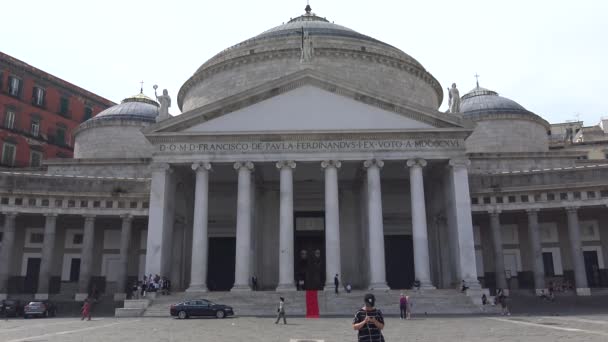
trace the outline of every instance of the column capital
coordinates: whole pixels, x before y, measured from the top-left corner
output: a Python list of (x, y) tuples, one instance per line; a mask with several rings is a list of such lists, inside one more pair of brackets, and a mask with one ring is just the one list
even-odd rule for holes
[(423, 159), (419, 158), (414, 158), (416, 159), (408, 159), (406, 163), (407, 167), (424, 167), (427, 165), (427, 161)]
[(277, 161), (275, 165), (276, 165), (277, 169), (281, 169), (285, 168), (294, 169), (296, 168), (296, 162), (292, 160), (284, 160), (282, 161)]
[(134, 217), (133, 216), (132, 214), (124, 214), (120, 215), (120, 216), (123, 221), (132, 221)]
[(47, 218), (57, 218), (58, 214), (56, 213), (44, 213), (43, 216)]
[(455, 158), (449, 160), (449, 164), (451, 167), (456, 168), (462, 167), (467, 168), (471, 163), (469, 159), (463, 158)]
[(250, 171), (252, 171), (254, 168), (254, 164), (250, 161), (238, 161), (240, 162), (235, 162), (233, 166), (235, 170), (246, 169)]
[(91, 221), (95, 219), (96, 217), (96, 215), (94, 214), (85, 214), (81, 216), (84, 217), (85, 221)]
[(211, 163), (205, 162), (196, 162), (198, 163), (193, 163), (191, 166), (192, 170), (197, 172), (210, 171), (212, 170), (212, 166)]
[(493, 210), (488, 210), (488, 214), (491, 216), (499, 216), (502, 211), (499, 209), (491, 209)]
[(580, 207), (574, 206), (568, 206), (570, 207), (565, 207), (565, 210), (569, 213), (577, 213), (577, 212), (579, 208)]
[(19, 214), (16, 212), (3, 212), (4, 215), (10, 218), (14, 219)]
[(341, 161), (337, 160), (323, 160), (321, 163), (321, 168), (325, 169), (329, 167), (331, 168), (332, 167), (338, 169), (341, 167)]
[(170, 173), (174, 171), (169, 163), (152, 163), (151, 166), (152, 171), (155, 172), (166, 172)]
[(365, 160), (363, 164), (364, 168), (369, 168), (373, 166), (377, 166), (375, 167), (381, 168), (384, 166), (384, 162), (382, 160), (378, 159), (368, 159), (370, 160)]
[(532, 208), (528, 209), (525, 209), (525, 211), (529, 214), (527, 215), (535, 214), (539, 214), (537, 213), (541, 210), (538, 208)]

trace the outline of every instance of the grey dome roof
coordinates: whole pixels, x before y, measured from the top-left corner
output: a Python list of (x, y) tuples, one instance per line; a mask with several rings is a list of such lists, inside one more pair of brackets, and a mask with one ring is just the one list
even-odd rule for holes
[(383, 44), (392, 47), (390, 45), (365, 35), (359, 33), (349, 28), (332, 23), (325, 19), (314, 14), (308, 13), (290, 20), (290, 21), (285, 24), (272, 28), (251, 39), (258, 39), (294, 35), (301, 35), (302, 27), (313, 36), (336, 36), (360, 39)]
[(109, 108), (101, 112), (98, 115), (86, 121), (89, 122), (103, 120), (112, 120), (116, 119), (121, 120), (125, 120), (149, 122), (154, 123), (159, 112), (159, 104), (142, 93), (126, 98), (119, 104)]
[(497, 92), (477, 86), (468, 93), (461, 97), (460, 111), (465, 115), (488, 113), (501, 113), (508, 114), (512, 113), (517, 114), (533, 114), (522, 106), (516, 102), (507, 98), (499, 96)]

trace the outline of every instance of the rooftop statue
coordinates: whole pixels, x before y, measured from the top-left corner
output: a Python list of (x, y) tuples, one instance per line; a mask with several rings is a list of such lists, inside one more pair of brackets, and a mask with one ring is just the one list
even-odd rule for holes
[(314, 54), (314, 50), (313, 43), (312, 39), (307, 31), (303, 31), (302, 41), (301, 56), (301, 62), (310, 62), (312, 59)]
[(455, 83), (453, 83), (451, 87), (452, 88), (448, 88), (449, 98), (449, 112), (452, 113), (459, 113), (460, 111), (460, 95)]
[(157, 95), (156, 90), (159, 87), (156, 85), (154, 85), (155, 95), (157, 100), (160, 104), (159, 114), (157, 118), (157, 122), (163, 121), (164, 120), (170, 118), (170, 115), (168, 109), (171, 105), (171, 99), (166, 88), (163, 90), (163, 94), (160, 96)]

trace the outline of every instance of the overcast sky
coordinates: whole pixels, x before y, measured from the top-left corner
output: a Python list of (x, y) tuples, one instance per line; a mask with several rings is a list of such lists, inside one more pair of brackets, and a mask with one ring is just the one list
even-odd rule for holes
[[(455, 81), (463, 95), (475, 86), (475, 72), (480, 74), (480, 85), (514, 100), (553, 123), (580, 118), (587, 125), (597, 124), (601, 116), (608, 116), (608, 1), (600, 0), (451, 0), (324, 0), (311, 0), (313, 12), (330, 20), (397, 47), (418, 60), (445, 88)], [(176, 101), (178, 90), (201, 64), (222, 50), (304, 13), (306, 0), (223, 0), (219, 1), (171, 0), (164, 1), (102, 0), (30, 0), (26, 1), (4, 1), (0, 8), (1, 18), (0, 50), (52, 74), (116, 102), (139, 91), (140, 81), (144, 81), (144, 92), (153, 97), (153, 83), (168, 89), (173, 101), (172, 114), (180, 113)], [(447, 108), (447, 96), (441, 108)]]

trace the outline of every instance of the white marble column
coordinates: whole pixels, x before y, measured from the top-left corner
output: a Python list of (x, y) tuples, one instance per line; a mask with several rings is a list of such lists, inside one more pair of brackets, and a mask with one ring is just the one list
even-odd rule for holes
[(387, 290), (389, 289), (386, 283), (386, 274), (384, 242), (383, 217), (382, 207), (380, 170), (383, 166), (385, 162), (375, 159), (364, 161), (364, 166), (367, 170), (368, 230), (369, 228), (368, 236), (369, 250), (370, 282), (369, 286), (370, 290)]
[(41, 260), (37, 292), (35, 295), (35, 300), (47, 300), (49, 295), (50, 268), (53, 263), (54, 252), (55, 246), (56, 226), (57, 214), (45, 214), (45, 221), (44, 236), (41, 256)]
[(147, 241), (145, 275), (152, 275), (169, 276), (171, 267), (173, 235), (175, 192), (174, 175), (170, 165), (165, 163), (161, 163), (152, 165), (152, 173), (149, 208), (147, 236)]
[(95, 215), (84, 215), (84, 230), (81, 257), (80, 272), (78, 286), (78, 292), (75, 299), (77, 301), (82, 301), (87, 298), (89, 290), (89, 286), (92, 274), (94, 242), (94, 235)]
[(122, 215), (121, 235), (120, 246), (120, 262), (118, 270), (117, 285), (117, 292), (114, 296), (114, 300), (122, 300), (126, 299), (126, 294), (128, 283), (127, 285), (128, 271), (128, 264), (131, 241), (133, 215)]
[(449, 164), (450, 168), (449, 173), (450, 187), (449, 192), (451, 196), (448, 200), (450, 217), (448, 217), (448, 223), (456, 235), (456, 239), (453, 243), (457, 244), (455, 250), (455, 255), (457, 268), (456, 273), (460, 281), (457, 282), (456, 286), (460, 287), (462, 280), (472, 290), (477, 290), (481, 289), (477, 276), (472, 217), (468, 177), (468, 167), (471, 162), (467, 159), (450, 159)]
[(588, 286), (583, 254), (580, 236), (580, 228), (578, 214), (578, 207), (566, 207), (568, 222), (568, 230), (572, 260), (573, 267), (574, 269), (575, 283), (577, 295), (584, 296), (588, 296), (591, 294)]
[(238, 162), (233, 165), (238, 174), (237, 214), (236, 231), (236, 247), (235, 282), (232, 291), (250, 291), (251, 289), (249, 282), (250, 276), (250, 254), (252, 233), (251, 208), (251, 173), (254, 168), (253, 162)]
[(324, 169), (325, 179), (325, 231), (326, 277), (326, 281), (324, 289), (327, 291), (334, 291), (334, 278), (336, 274), (341, 277), (340, 229), (339, 214), (339, 200), (338, 177), (338, 170), (341, 166), (341, 162), (336, 160), (326, 160), (321, 163), (321, 167)]
[(528, 218), (528, 234), (530, 242), (532, 255), (532, 263), (534, 275), (534, 281), (536, 294), (540, 295), (543, 290), (545, 290), (545, 279), (544, 266), (542, 252), (542, 247), (540, 239), (538, 216), (538, 209), (529, 209), (526, 210)]
[(496, 210), (489, 212), (490, 218), (490, 229), (491, 227), (493, 246), (495, 271), (496, 289), (507, 289), (506, 275), (505, 274), (504, 259), (500, 220), (500, 211)]
[(294, 229), (293, 224), (294, 220), (293, 211), (293, 170), (296, 166), (295, 161), (278, 161), (275, 166), (280, 170), (280, 214), (279, 243), (279, 283), (275, 291), (291, 291), (295, 290), (294, 277)]
[(11, 212), (4, 212), (4, 225), (2, 245), (0, 248), (0, 300), (6, 299), (8, 291), (8, 280), (11, 273), (11, 269), (15, 238), (15, 224), (17, 213)]
[(208, 208), (209, 186), (209, 172), (211, 169), (211, 164), (207, 163), (194, 163), (191, 168), (196, 172), (194, 214), (192, 244), (191, 269), (190, 285), (186, 292), (206, 292), (207, 288), (206, 284), (208, 261)]
[(411, 211), (412, 215), (412, 231), (414, 255), (415, 276), (420, 282), (421, 288), (434, 289), (431, 281), (427, 226), (425, 201), (424, 184), (422, 168), (426, 166), (427, 162), (423, 159), (411, 159), (406, 162), (410, 172)]

